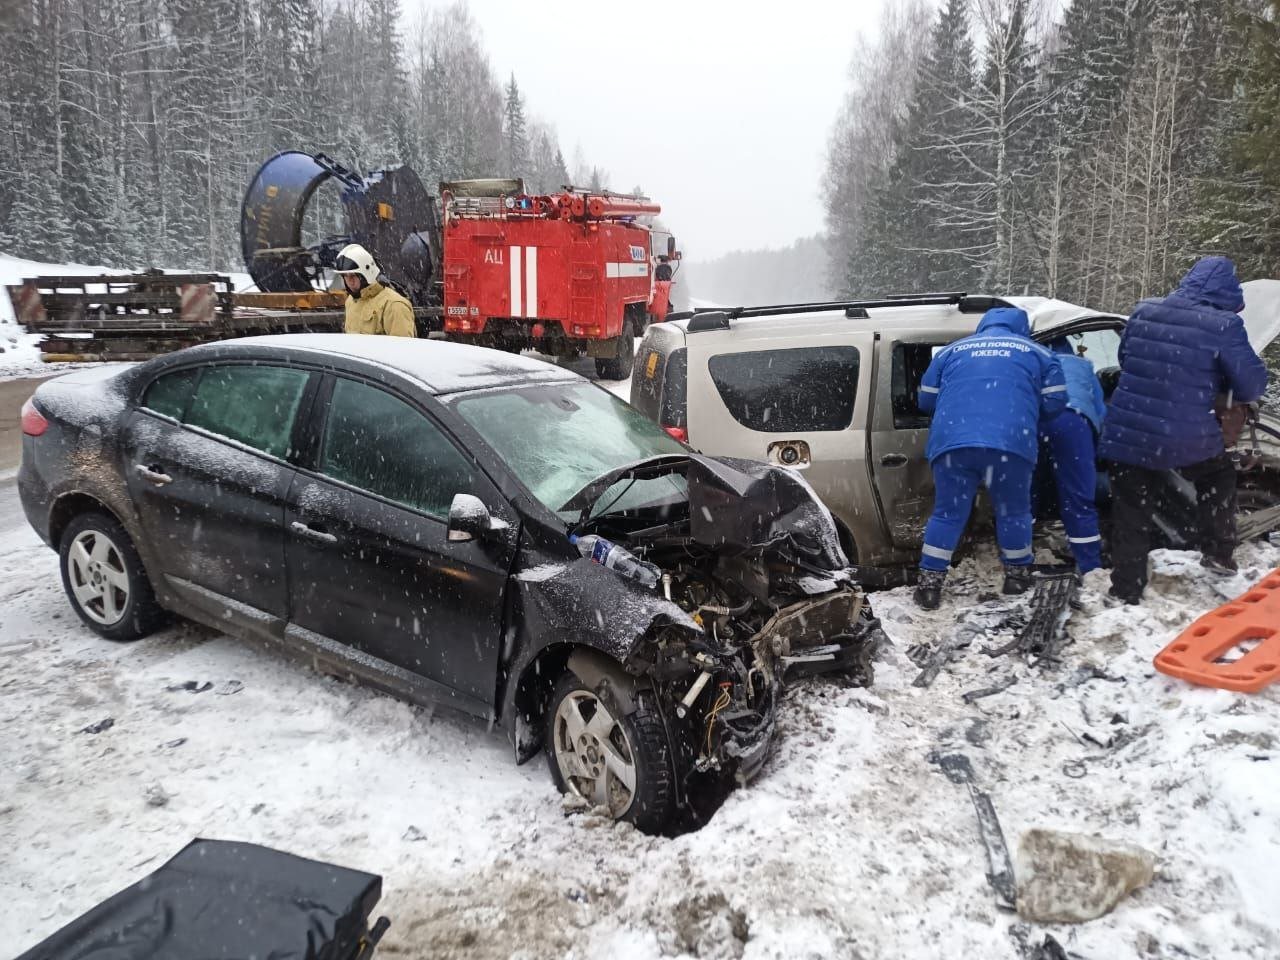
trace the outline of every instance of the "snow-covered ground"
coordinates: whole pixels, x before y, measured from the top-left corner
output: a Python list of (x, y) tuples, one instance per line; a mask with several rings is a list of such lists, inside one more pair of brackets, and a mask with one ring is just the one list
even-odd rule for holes
[[(1062, 667), (1044, 672), (970, 648), (927, 689), (915, 689), (908, 647), (942, 640), (962, 619), (1009, 605), (993, 598), (999, 567), (987, 553), (959, 568), (941, 611), (921, 613), (904, 590), (874, 595), (874, 606), (894, 643), (869, 690), (813, 681), (788, 695), (778, 747), (759, 780), (732, 796), (707, 827), (678, 839), (660, 839), (562, 807), (541, 759), (517, 768), (503, 734), (444, 710), (421, 710), (287, 662), (277, 653), (183, 624), (133, 645), (110, 645), (79, 625), (61, 593), (55, 557), (18, 521), (5, 518), (0, 531), (0, 847), (4, 856), (0, 943), (20, 952), (200, 836), (253, 841), (383, 874), (382, 911), (394, 921), (379, 955), (439, 958), (670, 957), (1019, 958), (1048, 932), (1079, 958), (1275, 958), (1280, 952), (1280, 687), (1249, 696), (1196, 688), (1153, 672), (1151, 657), (1195, 616), (1222, 601), (1190, 554), (1158, 553), (1148, 602), (1140, 608), (1107, 608), (1091, 574)], [(965, 752), (994, 801), (1012, 850), (1029, 827), (1061, 828), (1140, 844), (1158, 857), (1157, 879), (1103, 918), (1081, 926), (1035, 927), (995, 908), (970, 799), (927, 760), (932, 751)], [(1228, 594), (1280, 563), (1280, 548), (1253, 544), (1240, 552), (1245, 572)], [(1016, 677), (1008, 691), (966, 706), (961, 693)], [(80, 732), (110, 717), (115, 724), (99, 733)]]
[[(1022, 958), (1049, 933), (1078, 958), (1276, 958), (1280, 945), (1280, 685), (1251, 696), (1197, 688), (1155, 673), (1150, 659), (1189, 622), (1280, 564), (1280, 547), (1256, 544), (1241, 549), (1242, 577), (1215, 588), (1190, 554), (1157, 553), (1152, 587), (1142, 608), (1108, 607), (1103, 575), (1090, 575), (1062, 667), (1045, 671), (980, 651), (1004, 637), (974, 643), (927, 689), (915, 689), (908, 648), (941, 641), (968, 618), (995, 621), (1014, 602), (995, 597), (999, 565), (988, 551), (960, 566), (941, 610), (922, 614), (904, 589), (875, 595), (872, 603), (893, 642), (869, 691), (822, 681), (799, 686), (787, 697), (777, 749), (758, 781), (734, 794), (707, 827), (677, 839), (655, 838), (561, 806), (541, 758), (517, 768), (503, 734), (444, 710), (423, 710), (314, 673), (271, 651), (181, 624), (137, 644), (119, 646), (97, 639), (74, 618), (60, 590), (56, 559), (22, 523), (10, 482), (0, 482), (0, 899), (0, 942), (19, 952), (165, 860), (194, 836), (248, 840), (381, 873), (386, 881), (380, 910), (394, 921), (378, 955), (416, 957), (663, 957)], [(996, 908), (970, 798), (927, 759), (934, 752), (965, 752), (994, 802), (1013, 853), (1024, 831), (1045, 826), (1140, 844), (1158, 858), (1157, 878), (1101, 920), (1078, 926), (1036, 927)], [(0, 257), (0, 280), (49, 272), (48, 266)], [(1013, 687), (967, 706), (960, 694), (1009, 680)], [(626, 400), (629, 381), (603, 383)], [(590, 376), (590, 360), (567, 365)], [(108, 730), (82, 732), (110, 717)]]

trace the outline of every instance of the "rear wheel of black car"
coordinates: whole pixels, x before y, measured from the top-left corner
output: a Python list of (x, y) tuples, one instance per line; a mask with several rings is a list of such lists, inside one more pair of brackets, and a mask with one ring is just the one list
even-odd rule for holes
[(62, 535), (59, 552), (62, 581), (68, 598), (81, 620), (92, 630), (108, 640), (124, 642), (140, 639), (154, 630), (163, 621), (164, 613), (155, 600), (152, 587), (130, 538), (115, 519), (103, 513), (84, 513), (71, 521)]
[(636, 695), (637, 709), (628, 715), (619, 717), (576, 675), (568, 671), (557, 684), (547, 712), (545, 741), (553, 781), (562, 792), (579, 796), (595, 807), (604, 807), (613, 818), (630, 822), (645, 832), (659, 832), (670, 824), (674, 809), (674, 769), (661, 718), (649, 691), (639, 691)]

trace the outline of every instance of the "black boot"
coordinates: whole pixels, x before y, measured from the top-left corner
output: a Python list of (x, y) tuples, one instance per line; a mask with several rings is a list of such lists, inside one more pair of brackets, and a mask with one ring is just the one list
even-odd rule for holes
[(914, 593), (914, 600), (919, 607), (926, 610), (933, 610), (939, 607), (941, 599), (941, 592), (947, 575), (945, 571), (921, 570)]
[(1019, 566), (1004, 564), (1005, 576), (1002, 589), (1003, 595), (1021, 595), (1033, 587), (1033, 573), (1030, 565)]

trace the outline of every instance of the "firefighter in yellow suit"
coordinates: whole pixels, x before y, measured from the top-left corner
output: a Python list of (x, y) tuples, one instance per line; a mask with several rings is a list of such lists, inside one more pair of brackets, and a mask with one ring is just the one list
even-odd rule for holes
[(351, 334), (366, 334), (416, 337), (416, 324), (412, 306), (408, 300), (389, 286), (378, 282), (380, 271), (371, 254), (362, 245), (350, 244), (341, 250), (335, 262), (335, 273), (341, 275), (349, 295), (345, 304), (344, 332)]

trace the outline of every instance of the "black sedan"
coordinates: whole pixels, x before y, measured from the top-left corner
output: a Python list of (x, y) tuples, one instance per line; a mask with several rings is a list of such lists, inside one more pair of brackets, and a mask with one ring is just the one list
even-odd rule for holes
[[(84, 624), (111, 641), (136, 641), (172, 612), (229, 633), (273, 643), (328, 671), (368, 682), (414, 702), (443, 702), (508, 729), (521, 763), (545, 746), (556, 785), (647, 830), (663, 830), (706, 808), (706, 799), (757, 773), (769, 751), (783, 680), (796, 674), (835, 671), (867, 681), (877, 631), (840, 546), (834, 521), (798, 473), (765, 465), (697, 456), (620, 400), (585, 379), (546, 363), (470, 346), (393, 338), (295, 334), (202, 345), (133, 367), (82, 371), (42, 385), (24, 409), (20, 495), (31, 526), (59, 553), (66, 595)], [(584, 543), (611, 567), (584, 556)]]

